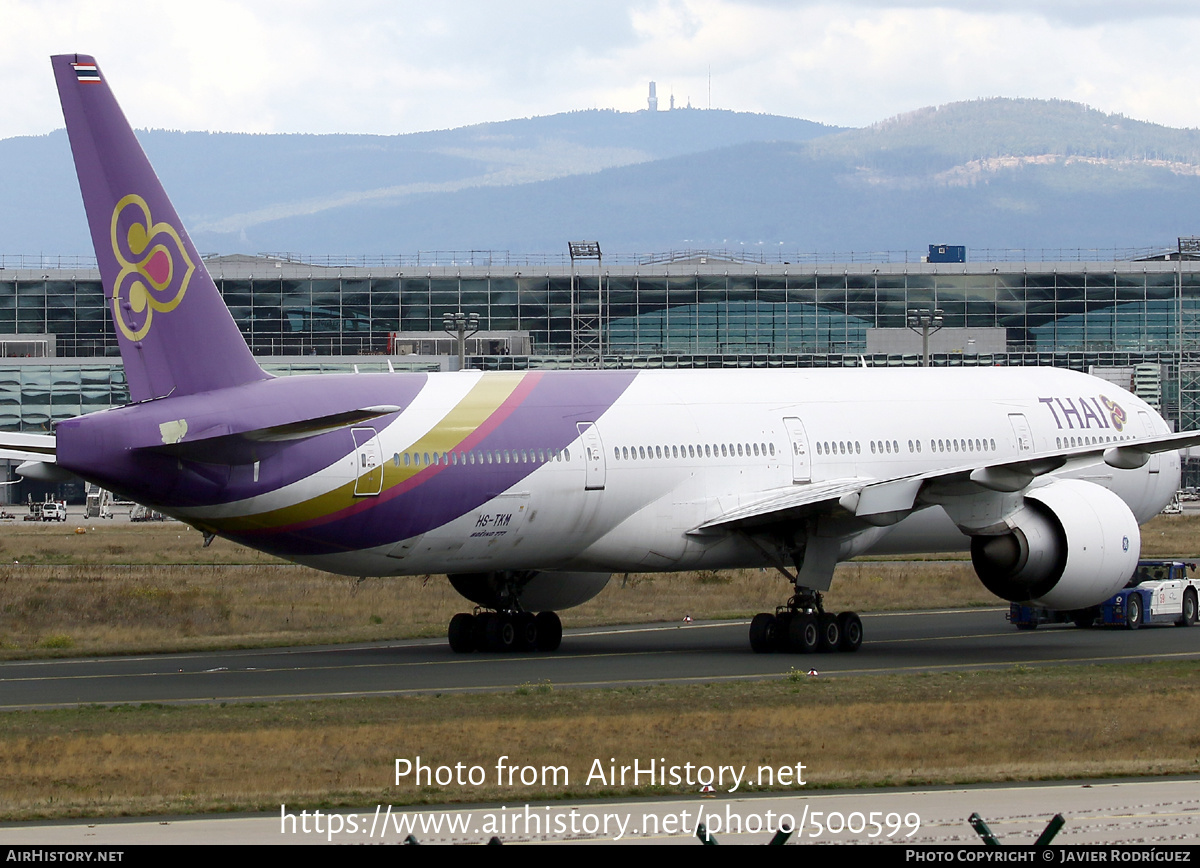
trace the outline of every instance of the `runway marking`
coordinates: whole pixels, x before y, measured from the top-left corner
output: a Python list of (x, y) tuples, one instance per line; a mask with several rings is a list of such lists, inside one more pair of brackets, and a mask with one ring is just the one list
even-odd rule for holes
[[(205, 704), (221, 702), (264, 702), (419, 695), (434, 693), (494, 693), (520, 689), (526, 682), (499, 685), (449, 686), (329, 692), (242, 695), (122, 700), (95, 702), (68, 702), (0, 705), (0, 711), (11, 711), (77, 707), (89, 705), (118, 705), (134, 703), (165, 704)], [(1074, 658), (1033, 661), (1020, 660), (985, 663), (948, 664), (932, 666), (885, 667), (831, 670), (819, 677), (842, 677), (856, 675), (914, 673), (930, 671), (991, 670), (1017, 666), (1121, 662), (1173, 658), (1200, 659), (1200, 650), (1152, 655), (1138, 654), (1091, 658), (1084, 661)], [(596, 689), (613, 687), (767, 680), (789, 678), (791, 671), (770, 673), (636, 678), (552, 682), (555, 689)], [(585, 655), (577, 659), (640, 656), (645, 652)], [(791, 660), (813, 660), (815, 655), (793, 655)], [(663, 650), (652, 654), (676, 653)], [(369, 666), (346, 668), (374, 668), (376, 664)], [(501, 658), (489, 662), (507, 662)], [(431, 663), (407, 665), (437, 665)], [(253, 670), (267, 673), (272, 670)], [(321, 667), (339, 669), (343, 667)]]
[[(174, 671), (167, 669), (137, 672), (90, 672), (0, 677), (0, 685), (21, 683), (186, 677), (215, 673), (276, 675), (380, 669), (391, 671), (442, 666), (535, 665), (575, 663), (581, 661), (682, 655), (729, 654), (725, 651), (663, 649), (538, 655), (473, 654), (411, 661), (388, 659), (386, 651), (443, 647), (441, 639), (422, 639), (387, 643), (370, 643), (333, 647), (309, 646), (296, 649), (247, 649), (216, 653), (197, 652), (170, 656), (83, 658), (22, 661), (0, 664), (0, 671), (33, 667), (41, 669), (48, 666), (156, 663), (166, 666), (203, 660), (205, 669)], [(117, 700), (0, 704), (0, 710), (77, 707), (89, 704), (111, 705), (134, 702), (184, 704), (336, 698), (348, 696), (401, 696), (433, 693), (505, 692), (530, 683), (510, 674), (513, 683), (384, 688), (376, 690), (184, 697), (149, 699), (139, 697)], [(1154, 659), (1200, 659), (1199, 648), (1195, 651), (1126, 653), (1087, 658), (1067, 657), (903, 666), (875, 665), (826, 670), (822, 677), (832, 677), (937, 671), (993, 670), (1007, 667), (1126, 662)], [(847, 661), (846, 656), (783, 654), (760, 656), (762, 666), (778, 664), (787, 670), (701, 676), (665, 676), (592, 680), (552, 681), (555, 687), (581, 689), (636, 685), (709, 683), (787, 678), (799, 669), (826, 660)], [(680, 623), (575, 629), (567, 635), (576, 638), (686, 630), (734, 629), (749, 623), (741, 620), (684, 624)], [(989, 639), (1017, 636), (1010, 630), (962, 635), (949, 634), (876, 640), (870, 653), (893, 643), (902, 644)], [(932, 612), (882, 612), (862, 616), (873, 619), (1002, 611), (973, 608)], [(213, 667), (214, 662), (247, 657), (285, 658), (265, 667)], [(380, 659), (341, 665), (330, 660), (327, 655), (382, 652)], [(1040, 636), (1077, 635), (1078, 630), (1046, 631)], [(286, 658), (303, 655), (294, 665), (287, 665)]]
[[(305, 646), (281, 648), (239, 649), (122, 656), (115, 655), (77, 658), (44, 658), (40, 659), (0, 661), (0, 669), (73, 665), (101, 665), (105, 663), (140, 663), (152, 661), (184, 661), (196, 659), (210, 660), (212, 656), (235, 657), (268, 656), (292, 654), (340, 654), (364, 651), (393, 650), (442, 646), (445, 640), (441, 637), (331, 646)], [(750, 620), (737, 619), (726, 621), (640, 625), (621, 627), (574, 628), (564, 633), (564, 637), (599, 636), (679, 630), (719, 629), (750, 625)], [(1003, 610), (971, 608), (940, 610), (868, 613), (860, 616), (863, 620), (883, 618), (949, 614), (961, 614)], [(1, 683), (21, 679), (0, 679)], [(487, 658), (467, 658), (481, 661)], [(509, 660), (517, 658), (507, 657), (502, 659)]]
[(361, 651), (410, 648), (442, 645), (445, 640), (441, 638), (428, 638), (375, 643), (328, 646), (309, 646), (267, 647), (256, 649), (237, 649), (134, 655), (111, 655), (77, 658), (45, 658), (33, 660), (13, 660), (0, 662), (0, 667), (44, 666), (86, 664), (96, 665), (104, 663), (202, 659), (218, 655), (233, 657), (243, 657), (263, 655), (310, 654), (331, 654)]

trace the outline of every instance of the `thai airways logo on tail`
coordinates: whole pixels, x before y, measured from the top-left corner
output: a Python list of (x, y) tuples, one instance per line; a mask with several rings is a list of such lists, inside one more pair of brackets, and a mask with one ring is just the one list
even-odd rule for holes
[(155, 312), (166, 313), (175, 309), (182, 300), (195, 269), (176, 228), (167, 223), (155, 223), (145, 200), (136, 194), (130, 194), (121, 199), (114, 208), (111, 224), (111, 239), (113, 252), (121, 268), (114, 282), (112, 301), (114, 320), (125, 336), (134, 341), (140, 341), (149, 332)]
[(110, 89), (109, 82), (91, 55), (54, 55), (52, 63), (97, 260), (117, 334), (132, 402), (188, 395), (257, 382), (271, 378), (257, 365), (240, 331)]

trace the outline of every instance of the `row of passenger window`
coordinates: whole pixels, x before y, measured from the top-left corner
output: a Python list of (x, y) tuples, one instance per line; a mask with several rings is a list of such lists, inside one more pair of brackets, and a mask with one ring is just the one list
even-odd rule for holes
[[(543, 464), (555, 461), (570, 461), (570, 450), (531, 449), (527, 450), (481, 450), (440, 452), (406, 452), (393, 454), (393, 465), (406, 467), (509, 464)], [(723, 444), (614, 447), (614, 459), (621, 461), (691, 458), (776, 457), (774, 443)], [(996, 451), (996, 440), (983, 438), (929, 440), (929, 452), (958, 453), (965, 452), (988, 453)], [(863, 453), (860, 441), (817, 441), (816, 454), (827, 456), (854, 455)], [(1106, 436), (1056, 438), (1057, 449), (1119, 441), (1129, 438)], [(900, 443), (895, 440), (872, 440), (868, 443), (872, 454), (901, 454)], [(908, 440), (907, 447), (910, 454), (922, 453), (921, 440)]]
[[(956, 439), (933, 439), (929, 440), (929, 451), (941, 453), (994, 453), (997, 449), (996, 440), (988, 438), (970, 438)], [(1056, 437), (1056, 448), (1066, 448), (1122, 441), (1130, 438), (1126, 436), (1116, 437), (1110, 435), (1094, 436)], [(860, 454), (862, 450), (858, 441), (821, 441), (816, 444), (816, 450), (819, 455), (845, 455)], [(900, 442), (893, 441), (870, 441), (871, 454), (900, 454)], [(914, 454), (922, 452), (922, 442), (918, 440), (909, 440), (907, 444), (908, 452)]]
[(773, 443), (722, 443), (718, 444), (657, 445), (651, 446), (613, 447), (614, 458), (619, 461), (646, 460), (750, 457), (773, 457), (777, 454)]
[(1097, 436), (1093, 435), (1087, 436), (1056, 437), (1056, 444), (1057, 448), (1068, 448), (1080, 446), (1097, 445), (1106, 443), (1119, 442), (1132, 438), (1128, 435), (1115, 436), (1109, 435)]
[[(996, 443), (994, 439), (978, 438), (968, 438), (952, 439), (929, 439), (929, 452), (970, 452), (983, 453), (996, 451)], [(817, 441), (816, 446), (817, 455), (835, 456), (863, 454), (860, 441)], [(868, 444), (872, 454), (901, 454), (900, 441), (894, 440), (872, 441)], [(908, 454), (919, 454), (923, 452), (922, 441), (909, 439), (907, 443)]]
[(394, 466), (401, 467), (490, 465), (495, 464), (543, 464), (555, 461), (570, 461), (570, 449), (553, 450), (543, 449), (530, 450), (479, 450), (444, 452), (440, 453), (420, 452), (395, 453), (392, 458)]
[[(406, 452), (393, 454), (393, 465), (407, 467), (509, 464), (543, 464), (555, 461), (570, 461), (570, 450), (481, 450), (440, 452)], [(723, 444), (614, 447), (614, 459), (621, 461), (689, 458), (776, 457), (774, 443)], [(979, 453), (996, 452), (995, 439), (977, 438), (951, 439), (929, 440), (929, 451), (943, 453), (975, 452)], [(817, 455), (832, 456), (862, 454), (860, 441), (817, 441), (816, 446)], [(1081, 437), (1056, 437), (1056, 447), (1063, 448), (1091, 445), (1128, 439), (1123, 437)], [(895, 440), (873, 440), (868, 444), (872, 454), (900, 454), (900, 442)], [(908, 440), (907, 447), (910, 454), (922, 453), (921, 440)]]

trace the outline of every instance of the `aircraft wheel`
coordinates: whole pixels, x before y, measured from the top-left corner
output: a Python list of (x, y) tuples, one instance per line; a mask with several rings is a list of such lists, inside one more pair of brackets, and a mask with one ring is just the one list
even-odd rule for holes
[(752, 620), (749, 631), (749, 638), (752, 651), (756, 653), (769, 653), (775, 650), (774, 646), (775, 616), (769, 613), (758, 613)]
[(1094, 609), (1085, 609), (1074, 613), (1072, 617), (1072, 621), (1075, 627), (1082, 629), (1091, 628), (1095, 623), (1098, 617)]
[(1020, 623), (1016, 625), (1019, 630), (1029, 631), (1037, 629), (1038, 625), (1037, 621), (1031, 621), (1033, 622)]
[(535, 618), (536, 638), (536, 648), (540, 651), (554, 651), (558, 649), (561, 643), (562, 635), (562, 627), (560, 617), (553, 611), (545, 611), (537, 614)]
[(790, 648), (795, 651), (802, 653), (811, 653), (817, 650), (820, 643), (821, 633), (816, 618), (811, 615), (797, 615), (792, 618), (788, 630), (788, 636)]
[(458, 613), (449, 621), (448, 637), (451, 650), (457, 653), (468, 653), (474, 651), (476, 647), (475, 640), (475, 617), (467, 613)]
[(486, 648), (490, 651), (508, 652), (513, 650), (516, 640), (516, 630), (511, 616), (504, 613), (495, 613), (488, 620), (486, 630)]
[(841, 629), (836, 615), (828, 613), (820, 616), (818, 624), (819, 628), (819, 639), (818, 650), (822, 652), (832, 652), (838, 650), (841, 636)]
[(1182, 615), (1177, 624), (1184, 627), (1191, 626), (1197, 623), (1198, 617), (1198, 597), (1195, 588), (1187, 588), (1184, 594)]
[(477, 614), (473, 619), (474, 623), (473, 642), (475, 650), (480, 651), (490, 650), (488, 643), (488, 635), (489, 625), (494, 618), (498, 617), (496, 613), (484, 611)]
[(861, 646), (863, 639), (863, 627), (860, 617), (853, 611), (842, 612), (837, 616), (841, 633), (839, 645), (839, 650), (843, 652), (856, 652)]
[(520, 612), (513, 617), (515, 632), (514, 649), (520, 651), (534, 650), (537, 646), (538, 630), (535, 614), (526, 612)]
[(784, 611), (774, 616), (773, 627), (771, 633), (771, 639), (772, 649), (777, 652), (783, 653), (793, 650), (791, 635), (792, 625), (802, 616), (790, 611)]
[(1140, 594), (1136, 593), (1132, 593), (1127, 597), (1126, 614), (1126, 628), (1130, 630), (1136, 630), (1141, 626), (1144, 618), (1142, 599)]

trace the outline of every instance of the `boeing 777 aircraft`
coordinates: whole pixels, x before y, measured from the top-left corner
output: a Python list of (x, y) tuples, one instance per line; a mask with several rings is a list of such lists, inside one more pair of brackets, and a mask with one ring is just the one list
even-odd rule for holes
[(1200, 442), (1196, 434), (1173, 435), (1155, 411), (1130, 393), (1087, 375), (1051, 369), (648, 370), (415, 373), (273, 378), (257, 365), (92, 57), (65, 54), (52, 60), (90, 228), (133, 403), (58, 423), (55, 436), (9, 435), (2, 457), (21, 457), (24, 475), (73, 474), (216, 535), (327, 571), (361, 577), (446, 573), (458, 592), (483, 608), (449, 622), (453, 650), (555, 649), (562, 637), (556, 612), (596, 596), (612, 572), (771, 567), (792, 586), (788, 602), (753, 619), (749, 642), (755, 651), (857, 650), (862, 640), (862, 622), (854, 612), (825, 612), (822, 602), (837, 563), (861, 554), (969, 550), (981, 582), (1000, 597), (1068, 610), (1099, 603), (1125, 584), (1139, 558), (1139, 524), (1158, 513), (1179, 487), (1179, 448)]

